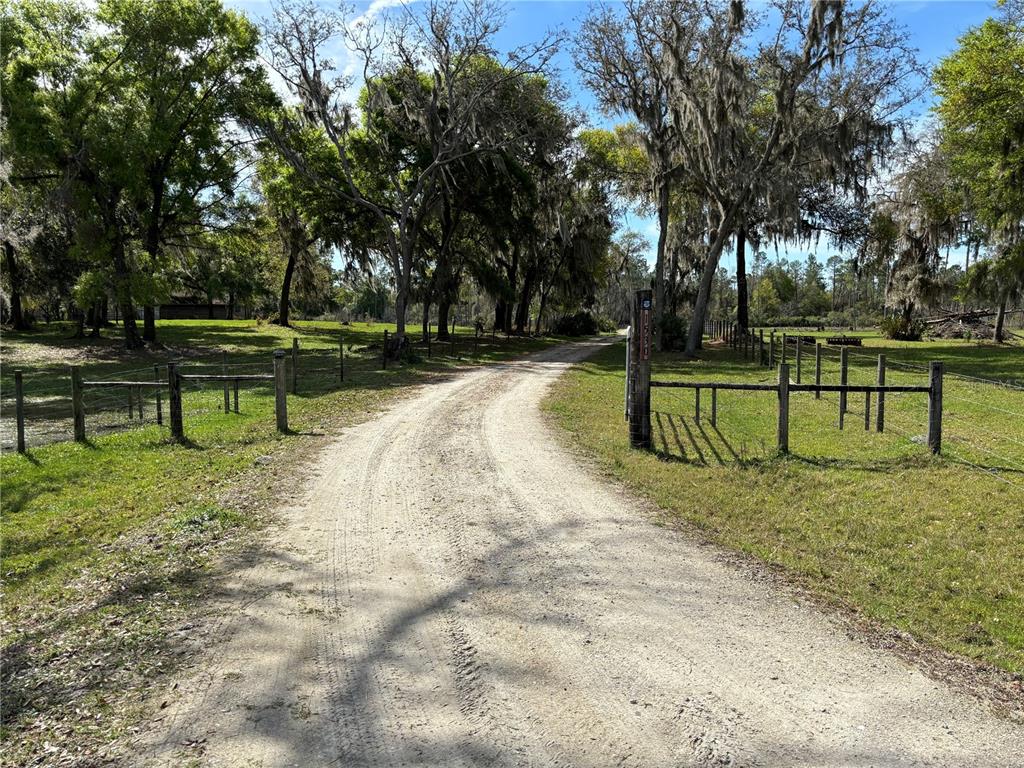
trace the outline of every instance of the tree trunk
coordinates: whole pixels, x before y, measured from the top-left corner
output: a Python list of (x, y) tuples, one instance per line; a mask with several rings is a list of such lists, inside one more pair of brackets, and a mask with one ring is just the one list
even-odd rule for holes
[(999, 343), (1004, 342), (1004, 326), (1007, 302), (1007, 297), (1004, 292), (1000, 300), (997, 312), (994, 333), (994, 340)]
[(736, 274), (737, 284), (737, 323), (742, 331), (746, 331), (749, 327), (748, 292), (747, 287), (745, 253), (746, 235), (745, 224), (741, 223), (738, 229), (736, 239), (736, 252), (737, 270)]
[(429, 338), (429, 317), (431, 302), (425, 299), (423, 302), (422, 321), (422, 341), (427, 342)]
[(122, 316), (126, 349), (131, 350), (142, 348), (145, 344), (139, 335), (135, 315), (135, 311), (131, 293), (131, 279), (124, 249), (124, 240), (123, 235), (120, 231), (116, 231), (113, 238), (112, 249), (116, 301)]
[(146, 305), (143, 309), (144, 319), (143, 338), (148, 342), (156, 342), (155, 307), (152, 305)]
[(707, 313), (713, 283), (724, 244), (728, 237), (725, 228), (725, 221), (720, 222), (721, 229), (710, 246), (707, 258), (704, 264), (700, 285), (688, 333), (686, 352), (687, 356), (693, 357), (701, 347), (704, 323)]
[(438, 306), (438, 340), (446, 340), (450, 339), (450, 334), (448, 326), (448, 322), (451, 306), (451, 301), (447, 299), (440, 299)]
[(76, 331), (73, 338), (78, 339), (85, 338), (84, 328), (86, 319), (84, 312), (76, 308), (73, 314), (74, 318), (76, 321)]
[(3, 244), (6, 269), (10, 286), (10, 294), (9, 298), (11, 314), (11, 325), (13, 330), (20, 331), (28, 330), (29, 326), (24, 317), (21, 298), (22, 281), (19, 266), (15, 258), (15, 247), (10, 241), (4, 240)]
[(670, 189), (666, 180), (662, 179), (658, 185), (658, 208), (659, 230), (654, 278), (654, 311), (653, 316), (655, 349), (663, 351), (662, 325), (665, 314), (665, 254), (668, 234)]
[(536, 278), (534, 269), (529, 269), (525, 277), (523, 287), (520, 298), (515, 317), (515, 327), (516, 333), (521, 334), (528, 330), (527, 326), (529, 317), (529, 311), (535, 286)]
[(506, 301), (500, 298), (496, 300), (495, 309), (495, 313), (494, 328), (497, 330), (504, 330), (504, 322), (506, 315)]
[(227, 309), (227, 320), (234, 320), (235, 310), (235, 296), (234, 291), (230, 291), (228, 300)]
[(536, 329), (536, 335), (540, 336), (542, 324), (542, 320), (544, 313), (548, 296), (548, 292), (542, 288), (541, 292), (539, 308), (535, 327)]
[(90, 334), (90, 338), (99, 338), (100, 336), (101, 317), (99, 309), (99, 302), (97, 301), (91, 304), (87, 313), (87, 322), (91, 329)]
[(402, 339), (406, 332), (406, 317), (408, 302), (408, 294), (407, 289), (403, 287), (396, 292), (395, 308), (396, 314), (396, 339)]
[(296, 249), (293, 244), (290, 248), (289, 256), (284, 275), (279, 302), (278, 317), (276, 323), (285, 327), (289, 327), (290, 290), (296, 262)]

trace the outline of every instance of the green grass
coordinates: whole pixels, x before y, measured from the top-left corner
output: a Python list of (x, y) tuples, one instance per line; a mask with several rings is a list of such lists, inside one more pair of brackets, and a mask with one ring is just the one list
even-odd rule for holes
[[(32, 448), (26, 456), (7, 451), (0, 459), (2, 563), (4, 602), (4, 743), (16, 745), (7, 757), (9, 764), (29, 763), (40, 756), (45, 741), (93, 749), (117, 736), (130, 718), (123, 702), (140, 693), (148, 678), (171, 669), (177, 655), (166, 629), (186, 615), (203, 591), (212, 558), (247, 540), (267, 521), (275, 491), (321, 436), (344, 424), (364, 420), (414, 385), (440, 381), (459, 366), (506, 359), (556, 343), (557, 339), (481, 339), (476, 357), (457, 359), (435, 343), (433, 359), (380, 368), (380, 342), (386, 325), (299, 322), (294, 330), (247, 322), (170, 321), (159, 323), (159, 336), (168, 349), (130, 355), (121, 351), (118, 340), (67, 340), (68, 326), (36, 334), (4, 334), (3, 388), (8, 397), (13, 366), (24, 371), (30, 421), (52, 425), (65, 438), (70, 427), (68, 362), (83, 365), (83, 378), (151, 378), (152, 365), (174, 357), (184, 361), (185, 371), (220, 371), (222, 349), (228, 352), (231, 371), (271, 371), (273, 350), (301, 340), (299, 392), (288, 397), (290, 435), (275, 431), (273, 389), (263, 385), (240, 390), (240, 413), (224, 413), (221, 385), (187, 386), (182, 397), (187, 445), (171, 444), (166, 426), (156, 426), (153, 395), (146, 403), (146, 421), (130, 430), (123, 396), (96, 389), (86, 392), (88, 443), (59, 442)], [(339, 387), (336, 370), (340, 333), (346, 346), (346, 381)], [(457, 351), (468, 356), (474, 348), (464, 340)]]
[[(886, 404), (886, 433), (864, 431), (863, 395), (851, 395), (845, 429), (839, 432), (837, 395), (791, 394), (790, 456), (782, 457), (775, 452), (776, 399), (773, 393), (719, 392), (717, 427), (710, 424), (710, 392), (702, 392), (702, 420), (696, 422), (693, 390), (652, 390), (653, 452), (630, 450), (623, 420), (623, 347), (617, 343), (578, 367), (558, 383), (545, 405), (572, 437), (603, 468), (668, 511), (670, 516), (699, 526), (715, 541), (780, 567), (820, 595), (850, 607), (885, 626), (896, 627), (938, 647), (1020, 674), (1024, 672), (1024, 413), (1024, 392), (950, 377), (945, 383), (944, 455), (932, 458), (924, 447), (926, 395), (889, 395)], [(922, 349), (872, 343), (870, 353), (886, 352), (891, 363), (944, 359), (963, 373), (981, 370), (1019, 380), (1024, 375), (1022, 350), (937, 341)], [(775, 381), (774, 373), (745, 362), (729, 349), (711, 346), (701, 361), (687, 362), (674, 354), (656, 355), (652, 367), (655, 380), (728, 381)], [(870, 383), (874, 376), (874, 360), (851, 357), (851, 383)], [(924, 383), (923, 372), (891, 366), (888, 383)], [(838, 381), (837, 353), (827, 353), (823, 380)], [(804, 359), (804, 381), (813, 380), (813, 352)]]

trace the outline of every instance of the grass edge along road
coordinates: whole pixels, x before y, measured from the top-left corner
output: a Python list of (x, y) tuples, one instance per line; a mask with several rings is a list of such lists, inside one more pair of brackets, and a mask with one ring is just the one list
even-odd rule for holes
[[(887, 417), (894, 425), (882, 435), (862, 430), (863, 405), (852, 400), (844, 433), (836, 429), (835, 401), (814, 401), (812, 393), (791, 402), (791, 457), (774, 455), (775, 400), (719, 393), (719, 422), (713, 430), (707, 416), (695, 423), (693, 393), (689, 390), (656, 390), (652, 393), (653, 453), (630, 450), (623, 416), (624, 344), (617, 342), (576, 366), (556, 383), (543, 404), (572, 444), (604, 471), (666, 510), (669, 522), (681, 520), (698, 527), (713, 541), (779, 568), (814, 594), (885, 627), (899, 629), (932, 646), (1008, 672), (1012, 686), (1019, 691), (1024, 667), (1024, 501), (1020, 490), (1024, 475), (986, 472), (949, 456), (931, 458), (920, 440), (920, 425), (910, 421), (924, 414), (923, 402), (886, 400)], [(698, 363), (686, 363), (677, 354), (655, 354), (652, 379), (774, 381), (774, 373), (741, 361), (733, 351), (711, 345)], [(963, 425), (982, 421), (985, 429), (1014, 427), (1015, 460), (1024, 462), (1024, 420), (1013, 425), (997, 410), (991, 414), (961, 410), (969, 405), (953, 402), (948, 407), (960, 416), (946, 423), (947, 444), (963, 451)], [(1024, 393), (1014, 392), (1013, 410), (1024, 410)], [(899, 360), (898, 350), (890, 350), (890, 359)]]
[[(437, 348), (433, 359), (379, 369), (379, 349), (374, 342), (391, 325), (344, 327), (353, 373), (341, 388), (304, 380), (299, 396), (288, 395), (290, 435), (275, 432), (272, 389), (242, 392), (241, 415), (216, 410), (221, 394), (217, 385), (185, 396), (187, 446), (171, 444), (166, 424), (92, 436), (86, 444), (63, 442), (32, 448), (26, 457), (7, 452), (0, 458), (3, 558), (3, 738), (6, 765), (28, 765), (36, 761), (90, 765), (112, 741), (129, 732), (147, 689), (187, 657), (203, 594), (222, 565), (247, 552), (267, 523), (276, 500), (300, 488), (305, 460), (342, 426), (369, 419), (402, 394), (474, 362), (444, 357), (447, 346)], [(206, 354), (227, 346), (236, 359), (269, 362), (271, 348), (288, 346), (297, 335), (304, 350), (337, 350), (338, 323), (298, 323), (295, 329), (221, 322), (162, 322), (161, 331), (176, 353)], [(64, 363), (33, 364), (32, 356), (55, 356), (95, 342), (67, 340), (57, 333), (46, 335), (4, 335), (5, 353), (15, 348), (19, 368), (66, 377)], [(483, 363), (516, 357), (558, 343), (557, 338), (517, 339), (481, 340), (478, 360)], [(120, 368), (138, 367), (138, 361), (119, 353), (111, 339), (110, 353), (94, 369), (116, 377)], [(473, 331), (460, 328), (463, 340)]]

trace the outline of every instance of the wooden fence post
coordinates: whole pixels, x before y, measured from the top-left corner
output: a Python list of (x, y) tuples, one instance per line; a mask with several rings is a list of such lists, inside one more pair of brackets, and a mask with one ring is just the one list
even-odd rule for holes
[(292, 393), (297, 395), (297, 390), (299, 374), (299, 342), (298, 338), (293, 338), (292, 341), (291, 357), (292, 365)]
[(796, 371), (796, 383), (800, 385), (802, 376), (802, 337), (797, 335), (795, 357)]
[(14, 371), (15, 395), (16, 421), (17, 441), (17, 452), (22, 454), (26, 452), (25, 439), (24, 409), (23, 378), (23, 372), (19, 370)]
[(865, 396), (864, 426), (865, 431), (870, 431), (871, 417), (871, 391), (866, 391)]
[(778, 423), (777, 436), (778, 450), (782, 453), (789, 453), (789, 447), (789, 365), (780, 363), (778, 378)]
[(135, 393), (137, 398), (138, 412), (138, 417), (140, 421), (144, 421), (144, 402), (143, 387), (134, 387)]
[(233, 410), (235, 414), (239, 414), (239, 383), (238, 379), (233, 379), (233, 403), (234, 407)]
[(717, 426), (717, 388), (711, 388), (711, 424), (713, 427)]
[(694, 417), (695, 423), (700, 423), (700, 388), (697, 388), (694, 390), (695, 394), (695, 410)]
[(822, 368), (821, 366), (822, 358), (822, 346), (820, 342), (816, 342), (815, 347), (815, 385), (820, 388), (815, 390), (815, 399), (821, 399), (821, 390), (820, 392)]
[[(231, 411), (230, 403), (230, 383), (225, 379), (223, 387), (224, 406), (223, 410), (226, 415)], [(228, 355), (226, 350), (222, 350), (222, 374), (226, 376), (228, 373)]]
[(167, 366), (168, 370), (170, 424), (172, 440), (179, 442), (185, 442), (183, 427), (183, 417), (181, 391), (181, 382), (177, 370), (177, 365), (170, 361)]
[(775, 367), (775, 360), (776, 356), (775, 347), (775, 330), (773, 329), (770, 333), (768, 367), (773, 368)]
[[(884, 431), (885, 392), (880, 391), (877, 396), (876, 417), (876, 431), (880, 433)], [(878, 356), (877, 371), (877, 383), (884, 386), (886, 379), (886, 357), (883, 353)]]
[(759, 344), (758, 355), (759, 365), (766, 365), (767, 361), (765, 355), (765, 351), (764, 330), (760, 328), (759, 335)]
[[(844, 345), (840, 350), (840, 385), (848, 385), (848, 348)], [(848, 399), (848, 393), (843, 389), (839, 394), (839, 428), (844, 429), (844, 416), (847, 411)]]
[(128, 416), (130, 422), (134, 417), (134, 392), (132, 387), (127, 387), (128, 405)]
[(943, 373), (945, 365), (940, 361), (931, 361), (930, 369), (927, 442), (932, 453), (937, 455), (941, 452), (942, 430)]
[(648, 289), (635, 291), (632, 309), (630, 343), (630, 357), (628, 413), (630, 443), (633, 448), (647, 449), (651, 447), (650, 398), (650, 364), (652, 344), (652, 291)]
[(389, 332), (386, 328), (383, 333), (384, 341), (383, 339), (382, 358), (382, 369), (386, 370), (387, 366), (387, 357), (389, 336)]
[(276, 427), (278, 431), (283, 433), (288, 431), (286, 390), (285, 357), (285, 350), (276, 350), (274, 354), (275, 404)]
[(339, 383), (344, 383), (344, 341), (343, 337), (340, 337), (339, 342)]
[[(163, 425), (162, 397), (161, 390), (157, 387), (156, 392), (156, 420), (158, 425)], [(154, 381), (160, 381), (159, 364), (154, 364)]]
[(781, 358), (780, 363), (784, 365), (787, 364), (788, 349), (788, 333), (782, 333), (782, 337)]
[(73, 424), (74, 440), (83, 443), (86, 439), (84, 410), (80, 368), (74, 365), (71, 369)]

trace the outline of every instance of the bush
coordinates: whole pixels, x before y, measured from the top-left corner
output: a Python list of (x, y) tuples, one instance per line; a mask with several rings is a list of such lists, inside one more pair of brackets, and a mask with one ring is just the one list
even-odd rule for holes
[(603, 333), (608, 333), (616, 331), (618, 327), (614, 321), (604, 316), (599, 316), (597, 320), (599, 331)]
[(573, 336), (587, 336), (596, 335), (599, 331), (599, 323), (596, 317), (587, 311), (579, 311), (574, 314), (561, 317), (554, 324), (552, 330), (556, 335)]
[(662, 344), (662, 349), (668, 351), (685, 349), (686, 342), (687, 338), (688, 328), (686, 321), (680, 316), (672, 314), (664, 316), (661, 322)]
[(880, 329), (884, 336), (890, 339), (908, 341), (920, 341), (926, 326), (921, 320), (907, 319), (901, 316), (883, 318), (879, 324)]

